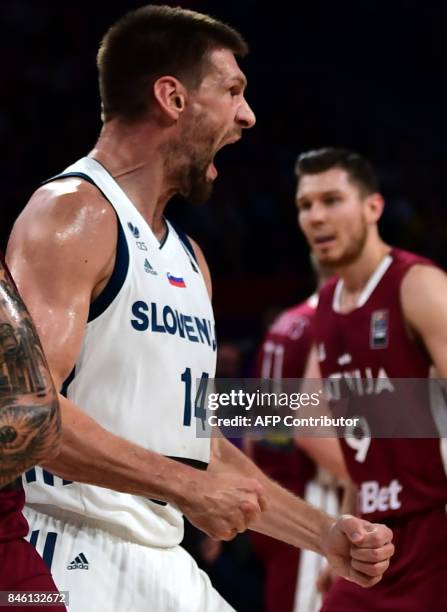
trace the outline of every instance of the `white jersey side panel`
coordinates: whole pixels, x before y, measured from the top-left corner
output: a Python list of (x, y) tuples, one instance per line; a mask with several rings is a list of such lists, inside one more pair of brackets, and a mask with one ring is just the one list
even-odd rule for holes
[[(161, 246), (147, 223), (108, 172), (95, 159), (83, 158), (65, 171), (88, 175), (114, 207), (119, 221), (117, 256), (114, 273), (102, 295), (93, 303), (81, 351), (73, 373), (66, 385), (66, 396), (108, 430), (134, 443), (162, 454), (205, 466), (209, 460), (210, 439), (196, 434), (204, 431), (204, 417), (201, 407), (201, 394), (196, 402), (196, 381), (214, 377), (216, 358), (214, 319), (204, 280), (194, 259), (172, 226), (168, 224), (168, 236)], [(103, 523), (104, 528), (132, 540), (156, 546), (173, 546), (182, 540), (183, 520), (178, 510), (169, 505), (160, 505), (144, 498), (89, 485), (65, 482), (38, 468), (25, 475), (27, 501), (34, 507), (56, 516), (67, 513), (83, 515), (87, 521)]]

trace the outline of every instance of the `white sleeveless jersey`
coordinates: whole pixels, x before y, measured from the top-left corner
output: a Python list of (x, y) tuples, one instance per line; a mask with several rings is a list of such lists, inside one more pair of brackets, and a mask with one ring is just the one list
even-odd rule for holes
[[(215, 375), (216, 349), (213, 313), (203, 277), (190, 250), (190, 243), (168, 223), (168, 235), (161, 245), (147, 223), (110, 174), (95, 159), (83, 158), (65, 170), (63, 175), (78, 175), (94, 183), (113, 206), (118, 220), (118, 236), (115, 268), (106, 288), (92, 304), (80, 354), (74, 369), (64, 385), (63, 393), (106, 429), (140, 446), (203, 468), (209, 462), (210, 444), (209, 435), (205, 437), (204, 394), (206, 379)], [(34, 508), (62, 518), (73, 514), (84, 516), (87, 523), (95, 524), (127, 539), (159, 547), (178, 545), (183, 536), (183, 518), (177, 508), (140, 497), (90, 485), (65, 481), (40, 468), (33, 468), (24, 475), (27, 501)]]

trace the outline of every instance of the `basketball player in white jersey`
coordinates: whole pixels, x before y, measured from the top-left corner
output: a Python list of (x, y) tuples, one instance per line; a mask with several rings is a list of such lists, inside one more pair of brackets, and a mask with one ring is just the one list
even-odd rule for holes
[(211, 587), (207, 578), (179, 545), (183, 532), (182, 513), (213, 538), (228, 539), (249, 527), (325, 555), (340, 574), (366, 587), (377, 583), (386, 569), (393, 550), (391, 530), (348, 516), (335, 521), (272, 483), (227, 440), (196, 437), (205, 419), (202, 399), (207, 378), (214, 375), (216, 349), (208, 267), (198, 246), (173, 228), (163, 215), (166, 202), (177, 192), (197, 202), (207, 199), (217, 172), (213, 159), (218, 150), (241, 137), (242, 130), (255, 124), (254, 116), (244, 97), (246, 80), (234, 57), (246, 53), (246, 44), (236, 31), (209, 17), (181, 9), (155, 6), (140, 8), (121, 19), (104, 35), (98, 59), (104, 126), (92, 153), (37, 190), (14, 226), (7, 255), (25, 299), (37, 323), (55, 380), (62, 390), (63, 444), (59, 457), (25, 476), (29, 505), (27, 515), (37, 548), (51, 548), (52, 570), (59, 589), (69, 591), (71, 612), (116, 611), (220, 611), (232, 609)]

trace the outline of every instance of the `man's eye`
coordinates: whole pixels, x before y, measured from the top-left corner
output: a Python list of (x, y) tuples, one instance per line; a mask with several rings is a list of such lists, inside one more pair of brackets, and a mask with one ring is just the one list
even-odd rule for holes
[(303, 202), (299, 204), (298, 207), (299, 212), (303, 211), (308, 210), (312, 207), (311, 206), (310, 202)]
[(239, 90), (236, 88), (231, 88), (230, 91), (231, 96), (234, 97), (239, 95)]
[(330, 196), (332, 197), (328, 197), (323, 200), (324, 204), (328, 205), (332, 205), (340, 201), (340, 198), (335, 196)]

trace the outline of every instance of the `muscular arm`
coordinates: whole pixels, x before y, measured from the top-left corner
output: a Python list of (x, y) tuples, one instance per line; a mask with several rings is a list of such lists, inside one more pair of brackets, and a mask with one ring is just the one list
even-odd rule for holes
[(59, 448), (60, 428), (60, 418), (57, 397), (39, 340), (30, 317), (7, 271), (0, 259), (0, 488), (7, 484), (28, 468), (55, 454)]
[[(349, 482), (350, 478), (348, 473), (338, 438), (334, 437), (305, 437), (297, 436), (295, 439), (296, 444), (300, 447), (318, 464), (342, 482)], [(314, 345), (310, 352), (303, 378), (312, 381), (321, 380), (321, 374), (318, 362), (317, 351)], [(322, 414), (324, 407), (320, 404), (319, 414)], [(313, 389), (316, 384), (312, 382)]]
[(431, 266), (415, 265), (408, 271), (401, 285), (401, 302), (405, 319), (412, 333), (421, 341), (429, 354), (440, 378), (447, 378), (447, 275), (441, 270)]
[(286, 542), (294, 546), (310, 549), (323, 554), (321, 535), (329, 529), (333, 522), (332, 518), (298, 498), (267, 477), (254, 463), (225, 438), (221, 437), (214, 437), (212, 443), (212, 457), (209, 468), (210, 472), (235, 471), (258, 480), (263, 486), (267, 503), (267, 508), (249, 528)]
[[(218, 436), (212, 439), (212, 453), (209, 468), (209, 473), (238, 473), (253, 478), (262, 483), (268, 501), (268, 507), (250, 527), (257, 531), (284, 541), (298, 547), (302, 547), (321, 552), (321, 533), (329, 528), (333, 521), (330, 517), (310, 506), (269, 479), (254, 463), (223, 437)], [(194, 250), (206, 282), (209, 293), (211, 296), (211, 280), (208, 268), (202, 252), (196, 243), (192, 241)]]
[(267, 506), (265, 510), (251, 521), (249, 528), (295, 546), (315, 551), (327, 557), (331, 566), (336, 573), (363, 586), (371, 586), (377, 583), (388, 566), (394, 548), (391, 543), (392, 535), (389, 529), (383, 526), (371, 524), (348, 515), (343, 516), (336, 520), (287, 491), (267, 477), (254, 463), (226, 439), (217, 435), (212, 442), (212, 455), (209, 470), (212, 474), (232, 472), (255, 479), (262, 485)]
[[(262, 514), (246, 507), (243, 520), (234, 522), (233, 531), (228, 533), (226, 539), (249, 527), (254, 530), (286, 542), (294, 546), (310, 549), (326, 556), (333, 571), (347, 579), (363, 586), (371, 586), (377, 583), (388, 566), (394, 548), (391, 543), (392, 535), (388, 528), (345, 515), (336, 520), (292, 494), (266, 476), (253, 462), (226, 439), (218, 434), (212, 439), (212, 450), (208, 472), (214, 478), (224, 475), (234, 475), (242, 487), (245, 477), (260, 484), (262, 488), (261, 504), (263, 508)], [(339, 478), (347, 478), (347, 472), (337, 439), (313, 440), (309, 439), (308, 449), (320, 456), (324, 454), (324, 462)], [(208, 268), (200, 248), (193, 242), (194, 248), (211, 297), (211, 282)], [(321, 378), (319, 369), (314, 378)]]
[[(114, 211), (94, 187), (77, 179), (67, 179), (42, 188), (36, 192), (14, 226), (7, 251), (8, 262), (23, 296), (35, 320), (56, 385), (59, 389), (71, 371), (77, 359), (83, 339), (90, 303), (102, 290), (113, 268), (117, 234), (117, 223)], [(62, 447), (57, 457), (40, 462), (59, 476), (127, 492), (173, 501), (179, 484), (177, 478), (185, 477), (183, 466), (137, 446), (108, 432), (71, 401), (59, 394), (62, 416)]]
[[(56, 385), (59, 389), (76, 363), (83, 339), (90, 303), (102, 290), (113, 269), (117, 236), (117, 221), (112, 207), (92, 185), (72, 178), (52, 183), (37, 191), (15, 224), (8, 247), (7, 256), (19, 287), (37, 325)], [(238, 478), (231, 476), (216, 479), (207, 473), (182, 464), (134, 444), (106, 430), (80, 407), (60, 394), (62, 418), (62, 447), (57, 457), (42, 464), (61, 477), (168, 502), (175, 504), (199, 527), (214, 537), (224, 537), (228, 532), (228, 522), (241, 521), (241, 499), (254, 513), (259, 512), (258, 497), (261, 488), (257, 482)]]
[[(74, 178), (68, 184), (54, 183), (37, 191), (14, 226), (9, 246), (8, 257), (24, 297), (38, 326), (56, 383), (60, 386), (74, 366), (82, 343), (90, 302), (103, 288), (113, 268), (117, 235), (116, 218), (110, 206), (94, 188)], [(213, 537), (228, 538), (234, 536), (234, 531), (244, 530), (249, 522), (257, 520), (263, 504), (263, 487), (256, 479), (244, 474), (232, 460), (220, 462), (222, 468), (229, 467), (229, 471), (199, 471), (137, 446), (107, 431), (71, 402), (61, 398), (63, 434), (62, 450), (56, 458), (47, 464), (55, 473), (69, 479), (88, 482), (120, 491), (131, 492), (176, 504), (194, 524)], [(379, 580), (387, 560), (368, 565), (368, 577), (360, 573), (365, 562), (360, 560), (346, 566), (352, 539), (369, 543), (376, 554), (385, 537), (388, 543), (392, 535), (387, 531), (378, 533), (373, 529), (368, 535), (359, 522), (355, 528), (364, 534), (351, 534), (351, 541), (339, 527), (330, 527), (327, 536), (331, 558), (342, 574), (363, 584), (370, 584)], [(309, 546), (316, 546), (316, 542), (309, 536)]]

